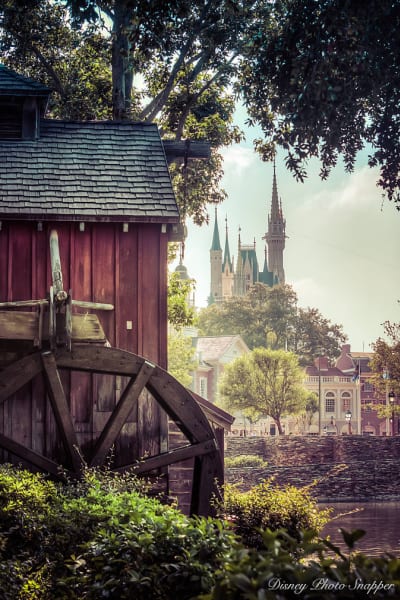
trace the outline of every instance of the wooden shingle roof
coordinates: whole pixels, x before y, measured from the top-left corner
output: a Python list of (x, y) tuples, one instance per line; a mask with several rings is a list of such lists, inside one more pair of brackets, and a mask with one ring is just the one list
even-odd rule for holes
[(50, 94), (51, 90), (42, 84), (22, 75), (19, 74), (13, 71), (2, 64), (0, 64), (0, 96), (46, 96)]
[(146, 123), (112, 122), (70, 122), (54, 120), (44, 120), (41, 124), (41, 134), (39, 139), (34, 141), (14, 141), (0, 140), (0, 218), (85, 220), (178, 222), (179, 215), (173, 191), (163, 145), (156, 125)]

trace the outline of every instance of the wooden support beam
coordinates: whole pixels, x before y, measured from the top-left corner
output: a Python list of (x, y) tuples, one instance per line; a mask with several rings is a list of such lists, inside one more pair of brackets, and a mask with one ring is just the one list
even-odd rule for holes
[(96, 445), (90, 466), (99, 466), (104, 464), (106, 457), (127, 419), (140, 394), (145, 387), (154, 370), (155, 366), (146, 360), (142, 365), (140, 370), (137, 376), (130, 379), (119, 401), (115, 407), (100, 436)]
[(215, 516), (215, 510), (213, 507), (213, 500), (219, 500), (221, 496), (218, 483), (221, 479), (222, 460), (219, 452), (217, 451), (196, 458), (194, 467), (191, 506), (190, 513), (202, 516)]
[(21, 444), (10, 439), (2, 434), (0, 434), (0, 446), (13, 454), (37, 467), (41, 470), (50, 473), (60, 479), (60, 465), (49, 459), (26, 447)]
[(78, 473), (82, 470), (83, 462), (79, 452), (79, 446), (75, 430), (74, 429), (72, 419), (58, 371), (54, 355), (52, 352), (44, 352), (41, 356), (47, 383), (48, 393), (58, 427), (65, 447), (70, 456), (74, 471)]
[[(192, 444), (214, 438), (214, 433), (204, 414), (189, 392), (167, 372), (156, 366), (146, 387), (154, 397), (159, 404), (177, 425)], [(71, 353), (61, 350), (57, 351), (57, 362), (60, 368), (64, 368), (125, 376), (130, 376), (137, 374), (143, 363), (143, 358), (123, 350), (103, 347), (88, 347), (88, 345), (73, 344)]]
[(181, 141), (173, 140), (163, 140), (163, 144), (168, 164), (179, 158), (198, 159), (209, 159), (211, 155), (211, 147), (209, 142), (197, 140), (179, 140)]
[(215, 440), (210, 440), (208, 441), (186, 446), (145, 459), (137, 463), (133, 463), (113, 470), (115, 472), (123, 472), (132, 469), (135, 473), (140, 474), (148, 472), (155, 469), (162, 468), (175, 463), (193, 458), (194, 457), (210, 453), (215, 453), (216, 449), (216, 444)]
[(36, 353), (23, 358), (17, 362), (10, 365), (0, 372), (0, 404), (19, 390), (34, 377), (42, 371), (42, 363), (39, 354)]

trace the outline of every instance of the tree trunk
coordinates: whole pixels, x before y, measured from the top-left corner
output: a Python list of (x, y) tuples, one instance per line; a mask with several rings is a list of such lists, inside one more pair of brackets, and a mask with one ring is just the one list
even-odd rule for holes
[(127, 34), (128, 18), (128, 11), (125, 0), (116, 0), (114, 12), (112, 43), (112, 88), (113, 120), (123, 120), (128, 118), (128, 110), (130, 98), (132, 82), (132, 74), (128, 68), (129, 62), (129, 42)]
[(275, 418), (277, 419), (274, 419), (277, 426), (279, 435), (284, 435), (284, 433), (281, 422), (279, 418)]

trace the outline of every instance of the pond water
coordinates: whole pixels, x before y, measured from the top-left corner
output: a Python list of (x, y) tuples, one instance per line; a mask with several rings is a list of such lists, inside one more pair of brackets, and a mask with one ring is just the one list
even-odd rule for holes
[[(400, 529), (398, 525), (400, 521), (400, 502), (390, 502), (365, 503), (361, 502), (322, 504), (317, 505), (322, 508), (328, 506), (333, 508), (332, 516), (339, 515), (336, 519), (327, 524), (322, 532), (323, 537), (329, 535), (332, 542), (342, 548), (347, 549), (339, 530), (341, 528), (350, 531), (356, 529), (362, 529), (366, 531), (366, 535), (357, 542), (356, 549), (372, 556), (378, 556), (389, 552), (400, 558)], [(342, 514), (357, 510), (351, 514)]]

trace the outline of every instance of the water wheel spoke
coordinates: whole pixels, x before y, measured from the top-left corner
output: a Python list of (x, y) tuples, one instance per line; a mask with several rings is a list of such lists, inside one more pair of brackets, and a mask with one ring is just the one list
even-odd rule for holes
[(144, 459), (138, 463), (134, 463), (120, 468), (114, 469), (115, 472), (121, 472), (131, 468), (135, 473), (140, 474), (144, 473), (182, 461), (195, 457), (210, 453), (214, 453), (217, 449), (215, 440), (208, 440), (208, 441), (181, 447), (174, 450)]
[(220, 500), (220, 492), (215, 482), (222, 481), (221, 477), (223, 470), (222, 460), (219, 453), (216, 450), (215, 452), (196, 457), (193, 475), (193, 481), (191, 505), (191, 514), (206, 515), (210, 515), (210, 501), (213, 497)]
[(38, 468), (48, 472), (55, 476), (60, 477), (60, 470), (58, 464), (51, 460), (15, 441), (1, 434), (0, 435), (0, 447), (1, 447)]
[(73, 468), (75, 472), (80, 472), (82, 468), (82, 460), (79, 453), (79, 446), (70, 411), (59, 374), (55, 358), (53, 352), (45, 352), (41, 355), (48, 391), (49, 397), (64, 446), (70, 456)]
[(102, 432), (99, 438), (94, 451), (93, 457), (90, 463), (91, 466), (99, 466), (103, 464), (106, 457), (127, 419), (131, 411), (151, 376), (154, 370), (155, 366), (146, 360), (142, 365), (137, 376), (130, 379), (119, 401), (115, 407)]
[(42, 363), (39, 356), (37, 354), (33, 354), (27, 356), (11, 365), (10, 365), (0, 372), (0, 404), (19, 390), (32, 379), (42, 371)]

